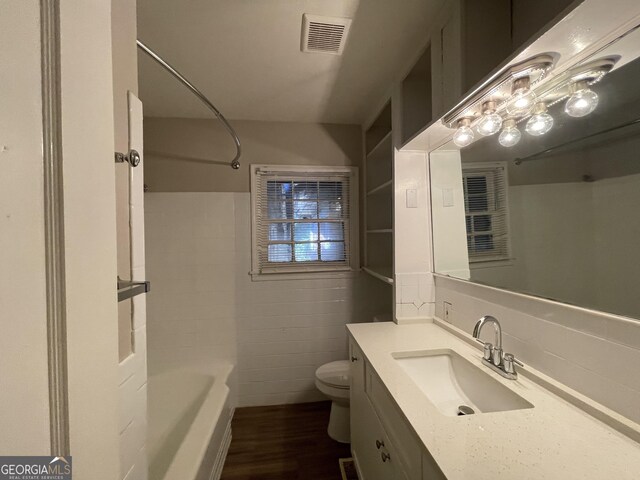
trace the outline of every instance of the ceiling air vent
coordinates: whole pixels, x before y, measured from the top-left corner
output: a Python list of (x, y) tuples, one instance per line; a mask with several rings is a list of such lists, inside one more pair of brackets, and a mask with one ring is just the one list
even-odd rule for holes
[(303, 14), (302, 33), (301, 49), (303, 52), (324, 53), (339, 55), (342, 54), (351, 23), (351, 19), (345, 18), (327, 17), (307, 14)]

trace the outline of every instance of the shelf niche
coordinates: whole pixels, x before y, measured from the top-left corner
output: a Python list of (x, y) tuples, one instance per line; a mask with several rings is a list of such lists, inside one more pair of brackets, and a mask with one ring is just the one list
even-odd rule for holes
[(364, 167), (364, 202), (365, 210), (363, 230), (364, 244), (364, 264), (363, 271), (388, 284), (393, 284), (393, 270), (392, 265), (393, 249), (393, 142), (391, 100), (383, 108), (378, 116), (364, 133), (365, 154)]

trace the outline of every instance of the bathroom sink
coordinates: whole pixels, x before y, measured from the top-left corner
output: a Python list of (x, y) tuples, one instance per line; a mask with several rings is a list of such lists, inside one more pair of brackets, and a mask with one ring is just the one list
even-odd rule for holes
[(460, 416), (473, 414), (514, 410), (530, 408), (534, 406), (490, 376), (489, 371), (485, 372), (452, 350), (440, 350), (409, 352), (395, 352), (392, 356), (432, 403), (436, 406), (441, 413), (448, 416)]

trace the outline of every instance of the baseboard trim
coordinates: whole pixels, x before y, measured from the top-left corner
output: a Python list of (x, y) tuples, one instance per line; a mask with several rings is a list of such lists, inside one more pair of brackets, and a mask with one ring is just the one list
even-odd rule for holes
[(210, 480), (220, 480), (232, 438), (232, 433), (231, 424), (235, 408), (229, 417), (228, 423), (226, 427), (221, 446), (219, 450), (211, 473)]

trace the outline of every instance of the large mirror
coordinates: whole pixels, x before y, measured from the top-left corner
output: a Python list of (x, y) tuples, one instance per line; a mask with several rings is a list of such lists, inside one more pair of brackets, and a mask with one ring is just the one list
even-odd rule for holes
[[(478, 283), (640, 319), (640, 284), (637, 279), (640, 268), (640, 58), (640, 31), (634, 31), (620, 38), (563, 75), (557, 75), (555, 92), (539, 90), (535, 98), (525, 98), (528, 92), (536, 92), (535, 81), (513, 81), (509, 86), (510, 102), (531, 103), (535, 109), (520, 114), (508, 112), (503, 98), (495, 103), (482, 102), (484, 114), (455, 119), (457, 145), (452, 142), (430, 153), (435, 272)], [(482, 136), (479, 129), (496, 130), (491, 121), (503, 124), (494, 135)]]

